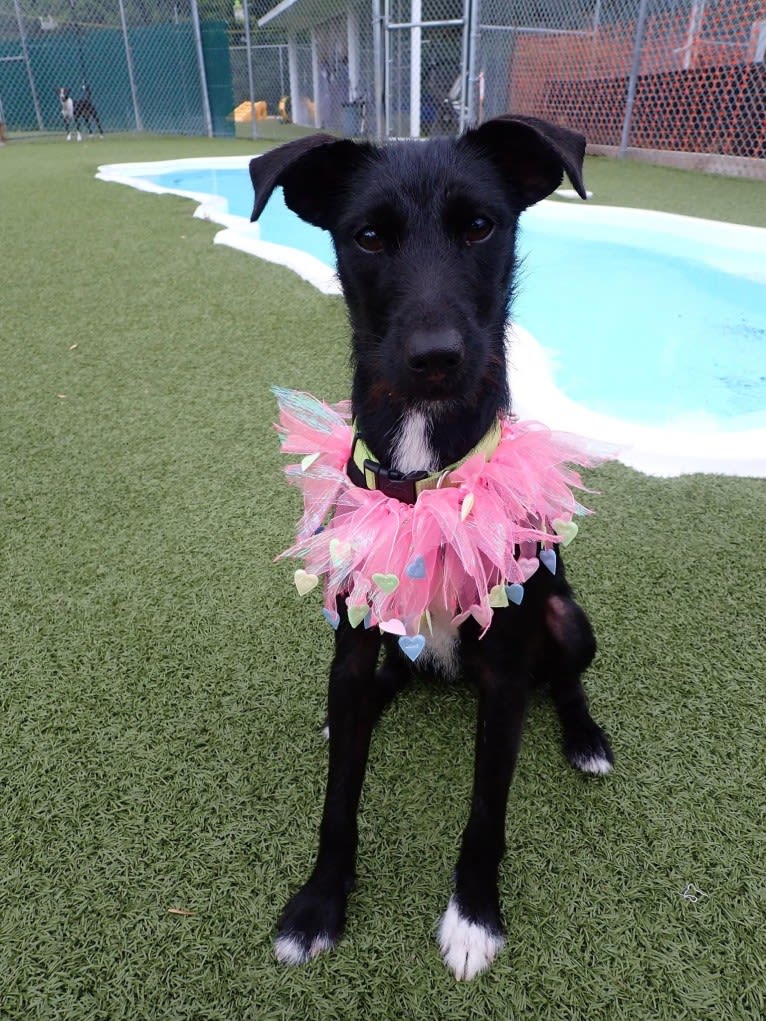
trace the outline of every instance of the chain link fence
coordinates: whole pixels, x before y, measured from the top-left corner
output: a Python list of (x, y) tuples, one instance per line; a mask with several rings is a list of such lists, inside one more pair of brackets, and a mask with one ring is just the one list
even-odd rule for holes
[(155, 132), (281, 138), (317, 128), (357, 137), (423, 137), (456, 132), (507, 110), (540, 116), (581, 129), (595, 150), (757, 177), (766, 176), (766, 5), (763, 0), (499, 0), (221, 0), (0, 0), (0, 119), (9, 138), (64, 130), (59, 89), (69, 88), (76, 112), (90, 99), (106, 132)]
[[(754, 162), (766, 158), (766, 6), (762, 0), (574, 0), (562, 4), (514, 3), (514, 19), (507, 18), (509, 5), (501, 0), (481, 0), (478, 29), (477, 84), (479, 117), (491, 116), (506, 109), (545, 117), (582, 130), (593, 148), (611, 154), (639, 156), (654, 151), (730, 157), (717, 163), (732, 173), (763, 177), (766, 168)], [(677, 164), (715, 166), (713, 161), (677, 159)]]
[(196, 4), (186, 0), (163, 2), (113, 0), (0, 0), (0, 95), (8, 134), (59, 131), (64, 127), (59, 90), (64, 87), (70, 92), (75, 114), (85, 101), (92, 102), (104, 131), (138, 131), (188, 133), (227, 133), (226, 116), (230, 110), (231, 77), (226, 24), (216, 20), (200, 21)]

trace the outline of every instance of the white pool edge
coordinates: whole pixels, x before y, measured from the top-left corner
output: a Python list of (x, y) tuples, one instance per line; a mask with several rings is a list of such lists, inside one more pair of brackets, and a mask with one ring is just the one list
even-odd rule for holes
[(624, 464), (650, 475), (668, 477), (700, 472), (747, 477), (766, 477), (766, 429), (740, 431), (692, 431), (640, 425), (596, 412), (566, 397), (553, 382), (550, 356), (528, 331), (518, 324), (508, 330), (509, 374), (514, 412), (521, 417), (538, 419), (552, 429), (572, 432), (609, 445), (616, 451), (616, 458)]
[[(766, 428), (743, 431), (703, 430), (679, 430), (664, 426), (645, 426), (598, 413), (566, 397), (553, 381), (550, 355), (527, 330), (518, 325), (508, 328), (509, 375), (514, 411), (519, 417), (538, 420), (553, 429), (576, 433), (614, 449), (619, 462), (647, 474), (666, 478), (691, 473), (711, 473), (745, 477), (766, 477)], [(213, 241), (290, 269), (325, 294), (342, 294), (337, 274), (307, 252), (260, 240), (258, 225), (227, 213), (224, 201), (203, 194), (162, 187), (137, 176), (189, 169), (246, 169), (251, 157), (236, 156), (104, 165), (99, 167), (96, 178), (156, 194), (176, 194), (198, 202), (194, 216), (223, 226)], [(711, 228), (725, 227), (738, 254), (766, 253), (766, 229), (718, 222), (654, 211), (602, 206), (571, 207), (562, 203), (541, 203), (535, 208), (543, 214), (583, 222), (619, 218), (628, 223), (640, 223), (670, 234), (680, 233), (692, 240), (707, 236)]]
[(225, 228), (214, 237), (214, 243), (224, 245), (290, 269), (325, 294), (340, 295), (342, 291), (336, 272), (314, 257), (297, 249), (261, 240), (259, 227), (238, 216), (228, 214), (226, 201), (204, 193), (164, 187), (143, 179), (140, 175), (155, 175), (181, 170), (208, 169), (247, 169), (251, 157), (234, 156), (230, 157), (216, 157), (188, 158), (176, 160), (102, 165), (95, 176), (99, 180), (126, 185), (153, 194), (172, 194), (198, 202), (193, 217), (215, 223)]

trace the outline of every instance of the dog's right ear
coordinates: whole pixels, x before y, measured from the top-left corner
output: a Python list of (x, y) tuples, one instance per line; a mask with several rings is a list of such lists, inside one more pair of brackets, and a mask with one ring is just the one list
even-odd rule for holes
[(287, 143), (251, 160), (249, 167), (251, 180), (255, 191), (255, 202), (250, 222), (258, 219), (275, 187), (282, 186), (286, 205), (305, 221), (324, 229), (331, 229), (339, 196), (346, 187), (349, 176), (373, 151), (371, 146), (333, 137), (326, 134), (315, 134)]

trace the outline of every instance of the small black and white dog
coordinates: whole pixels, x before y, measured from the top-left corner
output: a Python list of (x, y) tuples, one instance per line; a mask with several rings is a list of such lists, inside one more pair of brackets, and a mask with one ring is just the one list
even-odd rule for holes
[(94, 122), (100, 137), (104, 134), (95, 106), (92, 101), (90, 90), (88, 84), (83, 84), (83, 96), (78, 99), (72, 99), (69, 88), (61, 87), (57, 89), (61, 112), (67, 134), (67, 141), (71, 141), (73, 126), (76, 131), (76, 138), (78, 142), (82, 141), (80, 126), (81, 120), (85, 121), (89, 136), (93, 134), (90, 121)]
[[(403, 474), (444, 469), (471, 451), (501, 414), (510, 410), (505, 341), (514, 276), (517, 221), (523, 210), (558, 188), (565, 171), (583, 199), (582, 170), (585, 140), (576, 133), (535, 118), (506, 115), (459, 136), (378, 146), (318, 134), (294, 141), (252, 160), (249, 168), (256, 195), (252, 219), (258, 219), (274, 188), (281, 185), (287, 205), (305, 220), (331, 232), (352, 329), (352, 405), (357, 431), (384, 468)], [(571, 764), (588, 774), (606, 774), (614, 762), (608, 739), (590, 715), (580, 676), (594, 656), (595, 640), (588, 618), (574, 601), (560, 561), (555, 574), (539, 570), (526, 582), (524, 602), (495, 610), (489, 630), (480, 640), (480, 628), (471, 617), (456, 630), (444, 622), (429, 641), (428, 668), (473, 682), (479, 690), (473, 797), (454, 873), (454, 890), (438, 930), (442, 958), (458, 979), (470, 979), (487, 968), (504, 943), (497, 871), (504, 851), (507, 796), (518, 753), (531, 685), (546, 683), (562, 726), (564, 752)], [(350, 625), (341, 599), (328, 694), (329, 773), (316, 862), (304, 887), (289, 900), (279, 919), (275, 947), (280, 962), (303, 963), (337, 943), (345, 924), (347, 900), (354, 883), (358, 806), (373, 726), (386, 705), (406, 683), (413, 669), (392, 635)]]

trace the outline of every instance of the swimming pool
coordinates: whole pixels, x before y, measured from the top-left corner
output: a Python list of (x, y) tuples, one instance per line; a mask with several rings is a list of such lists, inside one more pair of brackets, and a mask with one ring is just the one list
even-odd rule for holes
[[(766, 230), (638, 210), (543, 202), (523, 215), (519, 243), (522, 258), (511, 348), (513, 404), (518, 414), (618, 444), (624, 463), (662, 475), (698, 470), (766, 476)], [(248, 224), (252, 198), (244, 157), (102, 167), (98, 176), (153, 191), (185, 194), (201, 202), (197, 214), (226, 226), (215, 240), (289, 265), (327, 293), (339, 293), (330, 238), (289, 213), (276, 193), (257, 225)]]

